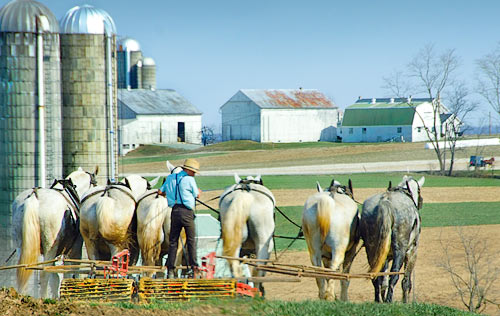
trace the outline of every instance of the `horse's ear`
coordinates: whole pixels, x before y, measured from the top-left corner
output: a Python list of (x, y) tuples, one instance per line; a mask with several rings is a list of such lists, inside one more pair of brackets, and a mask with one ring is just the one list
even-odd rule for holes
[(335, 179), (332, 179), (330, 186), (331, 187), (329, 188), (334, 187), (335, 183)]
[(165, 183), (166, 179), (167, 178), (163, 177), (162, 183), (162, 187), (164, 183)]
[(262, 182), (261, 177), (261, 175), (257, 175), (254, 180), (257, 182)]
[(316, 182), (317, 186), (317, 190), (318, 192), (322, 192), (323, 190), (321, 187), (320, 183), (318, 181)]
[(111, 181), (109, 178), (107, 181), (107, 185), (111, 185)]
[(166, 165), (169, 171), (172, 173), (172, 172), (175, 168), (174, 164), (173, 166), (167, 159), (166, 164)]
[(420, 187), (424, 187), (423, 186), (425, 182), (425, 178), (423, 175), (420, 179), (419, 181), (418, 179), (418, 183)]
[(160, 176), (157, 177), (150, 182), (147, 182), (150, 184), (151, 188), (155, 186), (156, 186), (157, 182), (158, 183)]
[(125, 184), (130, 190), (131, 188), (130, 184), (127, 178), (123, 179), (125, 180)]
[(392, 187), (392, 181), (389, 181), (388, 189), (391, 189)]
[(82, 167), (78, 167), (77, 171), (83, 171)]
[(348, 183), (348, 187), (351, 193), (352, 194), (353, 194), (353, 190), (352, 183), (351, 179), (349, 177)]
[(234, 179), (236, 184), (240, 183), (241, 179), (235, 172), (234, 177)]
[(97, 175), (99, 171), (99, 167), (97, 164), (94, 172), (94, 175)]

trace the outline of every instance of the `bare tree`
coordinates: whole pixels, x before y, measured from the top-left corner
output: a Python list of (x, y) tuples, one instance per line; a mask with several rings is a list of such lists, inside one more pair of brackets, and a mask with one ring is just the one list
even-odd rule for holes
[(483, 96), (493, 109), (500, 115), (500, 43), (494, 50), (483, 57), (477, 60), (477, 75), (478, 85), (477, 89), (479, 94)]
[[(460, 134), (461, 122), (470, 111), (474, 108), (474, 104), (467, 101), (468, 92), (464, 84), (455, 80), (455, 73), (459, 66), (459, 60), (454, 50), (447, 50), (438, 55), (433, 45), (429, 44), (419, 51), (408, 65), (405, 71), (396, 72), (385, 79), (385, 88), (402, 99), (409, 96), (400, 94), (410, 92), (414, 95), (424, 95), (428, 98), (432, 108), (432, 121), (426, 120), (414, 105), (412, 98), (407, 98), (407, 103), (415, 112), (422, 122), (424, 130), (434, 150), (439, 163), (441, 174), (446, 172), (446, 156), (447, 150), (452, 150), (451, 163), (447, 174), (451, 174), (455, 157), (456, 142)], [(446, 95), (450, 96), (450, 106), (449, 110), (443, 105), (442, 100)], [(441, 121), (442, 115), (446, 113), (451, 114), (447, 119), (444, 127)]]
[(456, 228), (461, 242), (458, 250), (459, 252), (463, 251), (463, 261), (458, 259), (452, 254), (458, 252), (452, 250), (452, 246), (441, 243), (444, 251), (443, 262), (439, 264), (450, 276), (453, 284), (464, 306), (471, 312), (481, 313), (485, 308), (488, 303), (499, 306), (495, 301), (497, 298), (492, 290), (492, 286), (498, 278), (500, 274), (500, 268), (494, 265), (488, 253), (488, 244), (478, 236), (478, 230), (466, 232), (463, 228)]

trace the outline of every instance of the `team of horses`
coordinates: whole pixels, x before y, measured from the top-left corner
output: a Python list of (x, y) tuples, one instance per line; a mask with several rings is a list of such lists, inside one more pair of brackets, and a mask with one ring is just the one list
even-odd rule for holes
[[(98, 170), (92, 173), (79, 169), (65, 179), (56, 181), (49, 189), (34, 188), (21, 193), (12, 204), (15, 243), (20, 255), (19, 264), (32, 264), (37, 262), (41, 254), (46, 261), (63, 254), (71, 258), (81, 258), (84, 241), (89, 259), (106, 260), (125, 249), (130, 250), (130, 264), (136, 264), (140, 254), (144, 265), (162, 265), (162, 259), (167, 252), (171, 210), (166, 201), (153, 187), (158, 182), (159, 177), (150, 182), (139, 175), (130, 175), (118, 182), (100, 186), (95, 181)], [(421, 225), (419, 211), (422, 205), (421, 188), (424, 183), (424, 176), (419, 180), (405, 176), (399, 184), (366, 199), (360, 208), (354, 197), (351, 180), (346, 187), (334, 179), (326, 190), (317, 184), (317, 193), (310, 195), (303, 206), (302, 227), (312, 265), (349, 274), (353, 261), (360, 248), (365, 247), (370, 273), (386, 272), (399, 272), (404, 264), (403, 289), (403, 301), (407, 303), (411, 285), (411, 275), (415, 265)], [(235, 174), (235, 184), (226, 188), (219, 198), (222, 248), (222, 255), (229, 257), (240, 257), (254, 254), (257, 260), (267, 261), (274, 247), (273, 238), (275, 227), (274, 221), (276, 201), (272, 193), (264, 184), (260, 176), (241, 178)], [(372, 279), (376, 301), (392, 302), (394, 288), (400, 276), (395, 273), (388, 276), (377, 276)], [(333, 278), (316, 278), (320, 299), (331, 300), (336, 299)], [(50, 281), (42, 271), (40, 297), (47, 297), (49, 282), (53, 297), (57, 296), (59, 281), (57, 274), (51, 272)], [(27, 281), (32, 270), (21, 268), (17, 273), (19, 290), (25, 293)], [(240, 277), (244, 274), (240, 260), (227, 259), (233, 277)], [(344, 279), (341, 283), (341, 300), (347, 300), (349, 281)], [(252, 276), (264, 276), (264, 270), (251, 269)], [(171, 173), (181, 170), (166, 162)], [(261, 292), (265, 293), (263, 283), (255, 283)]]

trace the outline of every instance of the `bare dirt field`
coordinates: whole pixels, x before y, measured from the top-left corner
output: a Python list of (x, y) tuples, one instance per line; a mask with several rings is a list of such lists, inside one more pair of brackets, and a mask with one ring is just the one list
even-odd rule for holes
[[(449, 256), (457, 267), (457, 271), (464, 271), (460, 268), (464, 263), (464, 251), (460, 241), (460, 235), (454, 226), (444, 228), (426, 228), (422, 230), (415, 273), (414, 291), (412, 296), (415, 301), (437, 304), (465, 309), (451, 281), (450, 277), (440, 266), (446, 258), (443, 248), (448, 246)], [(229, 313), (213, 307), (178, 311), (169, 311), (126, 309), (85, 303), (62, 302), (44, 303), (42, 300), (19, 296), (13, 291), (0, 291), (0, 309), (1, 315), (68, 315), (141, 316), (150, 315), (193, 316), (203, 314), (220, 315)], [(483, 272), (488, 268), (497, 268), (500, 264), (500, 242), (500, 225), (484, 225), (473, 227), (463, 227), (462, 236), (472, 236), (486, 246), (486, 251), (483, 255)], [(266, 283), (267, 299), (274, 299), (296, 301), (317, 299), (317, 288), (314, 278), (303, 278), (301, 282), (293, 283)], [(351, 301), (358, 302), (373, 301), (373, 288), (369, 280), (353, 279), (350, 286), (349, 295)], [(300, 252), (285, 252), (280, 258), (280, 262), (310, 265), (309, 257), (306, 251)], [(366, 272), (368, 267), (365, 254), (362, 250), (356, 258), (351, 272)], [(496, 301), (500, 300), (500, 282), (498, 278), (490, 292), (490, 298)], [(494, 305), (490, 304), (484, 312), (489, 315), (500, 315), (500, 310)], [(400, 301), (402, 292), (398, 281), (395, 292), (395, 300)]]
[[(456, 227), (447, 227), (443, 228), (423, 228), (420, 240), (417, 263), (415, 270), (414, 299), (419, 302), (433, 303), (463, 309), (464, 307), (451, 280), (450, 276), (440, 266), (446, 258), (443, 247), (449, 247), (449, 256), (457, 267), (457, 271), (463, 271), (459, 266), (465, 264), (464, 249), (461, 245), (460, 236)], [(473, 227), (463, 227), (462, 236), (472, 236), (485, 245), (487, 250), (484, 256), (484, 273), (488, 267), (493, 268), (500, 266), (500, 242), (500, 225), (484, 225)], [(299, 283), (270, 283), (266, 284), (267, 299), (296, 300), (317, 299), (318, 292), (315, 280), (310, 277)], [(349, 295), (350, 300), (356, 302), (373, 301), (373, 286), (369, 280), (353, 279), (350, 284)], [(280, 261), (291, 262), (298, 264), (310, 265), (309, 257), (307, 252), (286, 252)], [(368, 268), (365, 252), (361, 251), (355, 259), (351, 272), (366, 272)], [(497, 275), (497, 279), (490, 293), (493, 300), (500, 301), (500, 279)], [(493, 305), (489, 305), (484, 313), (491, 315), (500, 315), (500, 309)], [(395, 291), (395, 300), (401, 301), (401, 289), (399, 281)], [(340, 289), (337, 285), (336, 292)]]

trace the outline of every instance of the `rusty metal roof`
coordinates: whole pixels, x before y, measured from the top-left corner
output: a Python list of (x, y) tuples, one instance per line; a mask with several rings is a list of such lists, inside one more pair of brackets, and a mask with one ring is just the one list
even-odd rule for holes
[(120, 107), (124, 105), (131, 109), (135, 114), (146, 115), (173, 115), (177, 114), (186, 115), (201, 115), (202, 113), (191, 103), (177, 92), (171, 89), (160, 89), (156, 90), (142, 89), (133, 89), (129, 90), (125, 89), (119, 89), (118, 94), (118, 99)]
[(338, 108), (331, 100), (318, 90), (314, 89), (242, 89), (239, 91), (245, 95), (261, 108), (334, 108)]

